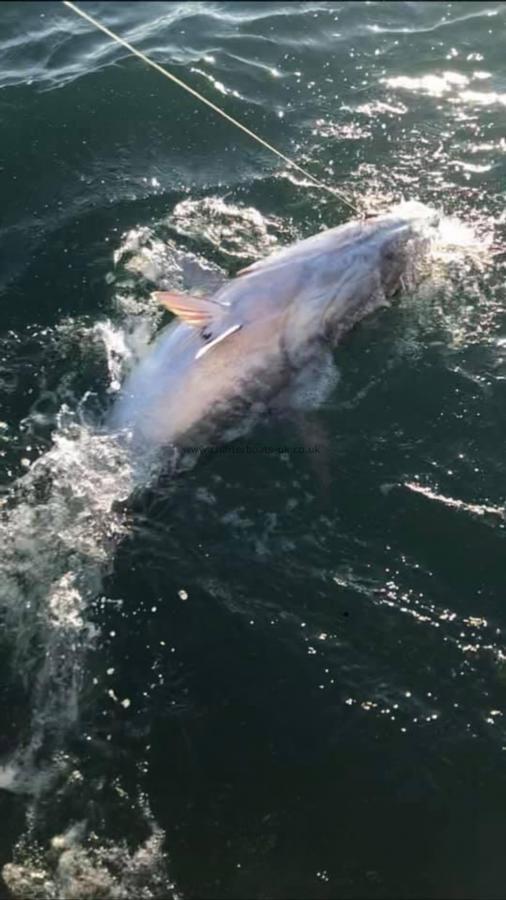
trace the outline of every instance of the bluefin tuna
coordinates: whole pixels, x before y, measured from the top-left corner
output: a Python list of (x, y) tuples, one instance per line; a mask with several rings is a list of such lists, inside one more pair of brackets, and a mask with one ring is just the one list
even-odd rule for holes
[(158, 292), (157, 297), (177, 318), (160, 334), (128, 377), (112, 411), (111, 426), (128, 434), (136, 447), (182, 447), (190, 443), (208, 446), (237, 435), (268, 410), (289, 407), (304, 376), (321, 369), (333, 348), (357, 321), (389, 302), (401, 289), (412, 289), (420, 276), (439, 222), (438, 213), (418, 202), (399, 204), (388, 213), (334, 227), (288, 247), (243, 269), (210, 297), (197, 297), (175, 292)]

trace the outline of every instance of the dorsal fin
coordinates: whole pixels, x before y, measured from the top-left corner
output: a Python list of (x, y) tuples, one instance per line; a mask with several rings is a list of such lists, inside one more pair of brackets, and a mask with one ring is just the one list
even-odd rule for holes
[(167, 307), (172, 313), (180, 318), (188, 324), (199, 328), (207, 325), (211, 325), (224, 310), (222, 305), (208, 298), (192, 296), (181, 292), (171, 292), (160, 291), (154, 292), (153, 297), (160, 303)]

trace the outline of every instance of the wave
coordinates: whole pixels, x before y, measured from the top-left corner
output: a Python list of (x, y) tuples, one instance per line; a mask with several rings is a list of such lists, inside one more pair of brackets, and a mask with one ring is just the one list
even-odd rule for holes
[[(130, 56), (128, 51), (106, 39), (89, 25), (82, 22), (69, 8), (53, 13), (36, 13), (34, 9), (24, 20), (24, 30), (19, 34), (19, 20), (6, 18), (6, 36), (0, 43), (2, 62), (0, 69), (0, 87), (35, 84), (44, 89), (53, 89), (64, 85), (78, 78), (122, 61)], [(302, 4), (292, 3), (275, 8), (257, 4), (253, 8), (234, 11), (227, 7), (201, 3), (178, 3), (167, 10), (164, 4), (144, 3), (142, 7), (142, 21), (139, 22), (139, 12), (123, 8), (118, 14), (109, 6), (104, 17), (98, 16), (101, 21), (113, 28), (117, 28), (123, 38), (140, 49), (148, 50), (155, 61), (168, 62), (176, 65), (202, 62), (216, 48), (208, 41), (213, 39), (211, 23), (219, 23), (221, 28), (238, 24), (249, 24), (268, 18), (303, 16), (327, 9), (323, 4)], [(194, 20), (196, 32), (205, 46), (193, 47), (186, 42), (182, 46), (175, 28), (188, 19)], [(165, 40), (158, 46), (153, 46), (153, 38), (158, 43), (163, 32)], [(196, 24), (201, 19), (201, 30)], [(159, 14), (161, 5), (165, 11)]]

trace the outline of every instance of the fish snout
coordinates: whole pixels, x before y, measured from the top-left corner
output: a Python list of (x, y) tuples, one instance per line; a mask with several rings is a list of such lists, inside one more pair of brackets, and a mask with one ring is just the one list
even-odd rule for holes
[(428, 209), (424, 216), (404, 225), (399, 231), (384, 242), (380, 248), (379, 259), (380, 277), (383, 290), (387, 298), (391, 297), (406, 285), (415, 286), (423, 275), (432, 244), (437, 235), (439, 220), (437, 213)]
[(385, 296), (388, 298), (394, 295), (402, 286), (403, 280), (403, 276), (406, 271), (408, 262), (409, 254), (408, 248), (405, 242), (397, 241), (399, 242), (386, 244), (382, 249), (380, 255), (380, 273), (381, 283)]

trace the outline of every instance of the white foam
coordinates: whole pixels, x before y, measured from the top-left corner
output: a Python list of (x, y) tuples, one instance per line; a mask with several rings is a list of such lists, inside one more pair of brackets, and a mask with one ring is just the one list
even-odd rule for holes
[[(122, 272), (145, 279), (164, 289), (190, 289), (194, 292), (203, 291), (209, 293), (219, 288), (225, 279), (225, 275), (218, 266), (193, 253), (182, 251), (172, 240), (162, 239), (158, 236), (161, 228), (165, 233), (171, 221), (171, 216), (151, 228), (145, 226), (131, 229), (123, 234), (120, 245), (114, 254), (115, 271), (110, 273), (110, 278), (116, 282), (121, 276)], [(130, 293), (125, 296), (117, 296), (121, 310), (127, 313), (141, 314), (150, 318), (157, 312), (161, 313), (157, 305), (143, 300), (139, 302)], [(121, 325), (128, 328), (128, 320)], [(178, 204), (174, 212), (182, 205)]]
[[(97, 435), (75, 424), (57, 431), (52, 449), (42, 456), (14, 486), (0, 521), (1, 562), (0, 567), (0, 599), (5, 612), (5, 625), (13, 644), (14, 665), (31, 693), (32, 718), (30, 732), (3, 770), (4, 786), (30, 793), (40, 792), (40, 772), (35, 764), (36, 755), (43, 746), (49, 750), (48, 772), (52, 767), (51, 753), (60, 749), (62, 739), (70, 726), (77, 721), (85, 655), (96, 638), (96, 630), (87, 617), (87, 598), (100, 587), (103, 570), (110, 557), (111, 540), (122, 532), (122, 521), (112, 508), (114, 502), (125, 498), (131, 490), (131, 470), (123, 451), (109, 438)], [(34, 647), (41, 647), (40, 654), (34, 653)]]
[(18, 849), (18, 854), (22, 860), (5, 865), (2, 874), (14, 900), (60, 900), (64, 898), (100, 898), (104, 900), (131, 900), (155, 898), (179, 900), (174, 884), (168, 878), (164, 847), (165, 835), (149, 815), (144, 817), (151, 834), (133, 850), (128, 849), (126, 842), (101, 841), (95, 836), (88, 836), (86, 822), (75, 822), (62, 833), (53, 836), (47, 850), (36, 843), (22, 842)]
[[(34, 833), (49, 841), (46, 810), (49, 791), (57, 807), (59, 794), (82, 784), (83, 778), (67, 748), (68, 733), (79, 722), (89, 652), (96, 647), (101, 635), (89, 612), (92, 604), (101, 595), (104, 575), (108, 572), (117, 542), (126, 529), (119, 507), (137, 485), (152, 474), (152, 460), (142, 459), (136, 469), (126, 446), (84, 424), (81, 410), (86, 398), (62, 404), (58, 390), (51, 395), (52, 414), (41, 423), (54, 426), (53, 443), (9, 489), (0, 506), (0, 602), (4, 616), (5, 633), (12, 646), (12, 669), (24, 686), (30, 706), (27, 725), (14, 752), (0, 765), (0, 788), (23, 795), (27, 802), (27, 827), (10, 864), (4, 867), (4, 878), (15, 898), (106, 897), (165, 897), (173, 895), (173, 885), (167, 880), (162, 834), (144, 803), (128, 798), (136, 830), (142, 822), (151, 835), (135, 850), (90, 834), (85, 823), (70, 823), (61, 835), (54, 835), (48, 852), (37, 844)], [(151, 229), (135, 229), (125, 235), (116, 257), (116, 273), (112, 280), (120, 284), (115, 303), (122, 316), (118, 324), (108, 319), (88, 328), (79, 327), (79, 340), (92, 351), (99, 345), (106, 359), (109, 391), (117, 391), (126, 371), (143, 354), (163, 313), (156, 305), (136, 298), (131, 276), (165, 278), (184, 286), (186, 280), (215, 284), (223, 281), (222, 271), (190, 255), (157, 241)], [(76, 342), (75, 324), (70, 321), (61, 325), (62, 339)], [(26, 423), (37, 429), (36, 404)], [(126, 711), (132, 701), (121, 693), (118, 700)], [(136, 269), (135, 258), (142, 261)]]
[(255, 207), (246, 207), (231, 203), (219, 197), (208, 197), (202, 200), (185, 200), (177, 204), (167, 223), (174, 228), (178, 234), (196, 238), (200, 241), (204, 241), (225, 256), (247, 262), (251, 262), (276, 250), (281, 236), (286, 237), (286, 224), (280, 219), (274, 216), (264, 216)]
[[(29, 727), (13, 754), (0, 768), (0, 788), (23, 795), (28, 800), (27, 829), (15, 849), (13, 861), (3, 867), (3, 877), (15, 900), (58, 900), (62, 897), (147, 898), (176, 896), (168, 876), (163, 846), (164, 834), (153, 820), (146, 801), (128, 800), (136, 828), (143, 823), (150, 836), (134, 850), (129, 850), (125, 840), (118, 843), (92, 835), (85, 822), (70, 823), (63, 834), (54, 835), (47, 850), (40, 846), (33, 834), (46, 834), (45, 807), (49, 791), (53, 791), (55, 806), (61, 793), (81, 786), (83, 779), (67, 749), (66, 737), (79, 720), (88, 651), (96, 644), (99, 634), (88, 613), (91, 600), (99, 595), (104, 575), (110, 563), (115, 542), (125, 529), (114, 502), (126, 499), (133, 487), (132, 469), (124, 451), (110, 437), (96, 434), (78, 423), (71, 411), (63, 407), (53, 445), (12, 488), (0, 517), (0, 599), (5, 612), (5, 628), (13, 643), (13, 668), (23, 679), (30, 694), (31, 716)], [(120, 699), (125, 710), (130, 704), (129, 698)]]
[(114, 327), (110, 320), (106, 320), (96, 324), (94, 328), (95, 335), (102, 341), (106, 351), (107, 360), (110, 383), (110, 391), (115, 392), (119, 390), (124, 372), (125, 365), (132, 356), (132, 351), (127, 344), (124, 330), (119, 328)]
[(426, 498), (450, 508), (472, 514), (473, 516), (484, 517), (495, 517), (504, 520), (506, 517), (506, 511), (504, 506), (496, 506), (488, 504), (473, 503), (469, 503), (456, 498), (449, 497), (439, 493), (424, 485), (414, 482), (405, 482), (404, 486), (412, 492), (420, 494)]

